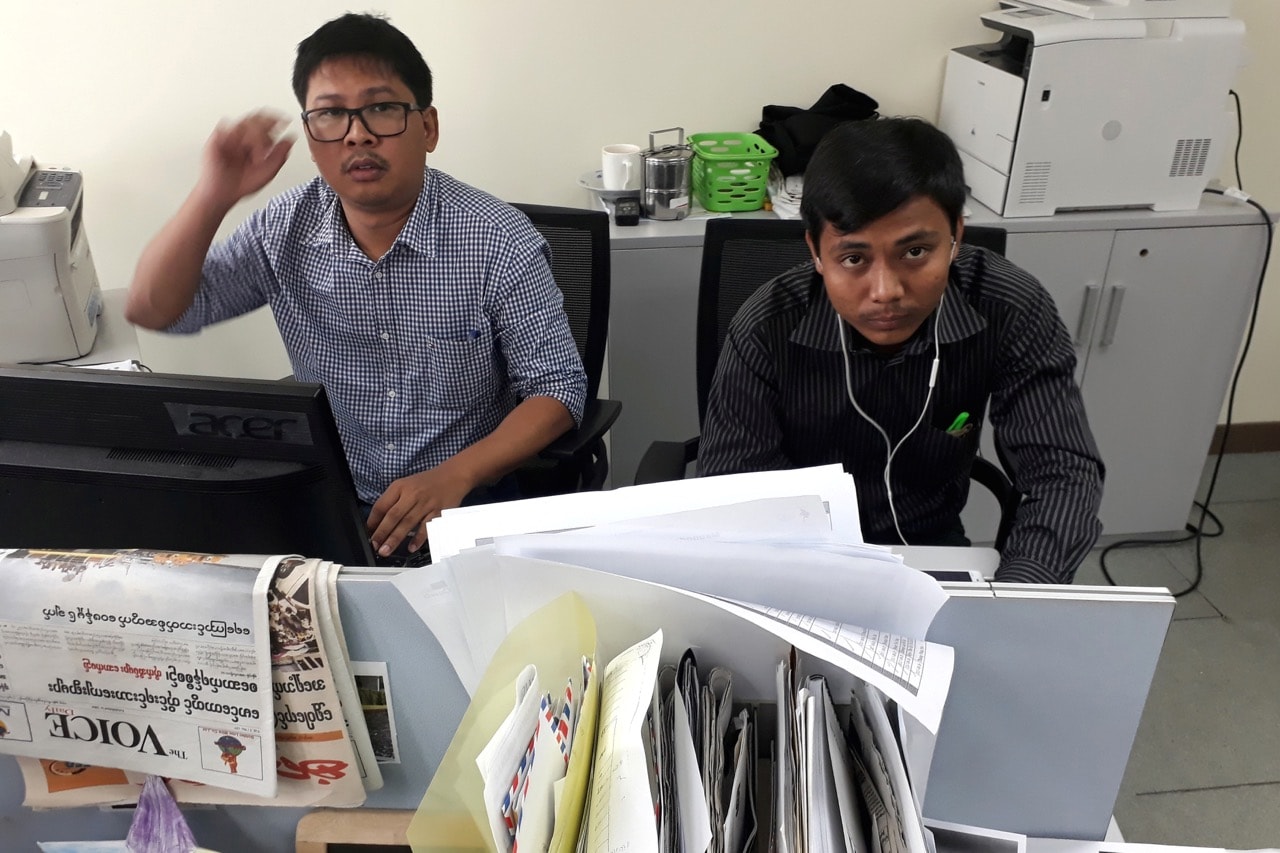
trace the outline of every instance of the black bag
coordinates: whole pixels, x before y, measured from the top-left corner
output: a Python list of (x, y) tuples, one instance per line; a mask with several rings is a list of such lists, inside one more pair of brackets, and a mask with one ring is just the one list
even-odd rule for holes
[(818, 143), (828, 130), (845, 121), (869, 119), (877, 116), (878, 103), (871, 97), (844, 84), (833, 84), (809, 109), (787, 106), (770, 105), (763, 108), (758, 134), (777, 149), (779, 153), (774, 162), (785, 176), (802, 175)]

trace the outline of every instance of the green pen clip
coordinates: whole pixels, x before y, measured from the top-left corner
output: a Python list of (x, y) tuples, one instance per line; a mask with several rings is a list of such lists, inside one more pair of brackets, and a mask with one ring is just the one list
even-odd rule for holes
[(956, 417), (946, 431), (949, 434), (953, 435), (960, 434), (964, 429), (969, 417), (969, 413), (962, 411)]

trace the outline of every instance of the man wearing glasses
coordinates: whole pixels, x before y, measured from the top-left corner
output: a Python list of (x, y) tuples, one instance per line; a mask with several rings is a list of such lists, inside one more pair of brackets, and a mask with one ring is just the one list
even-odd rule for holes
[(361, 502), (369, 505), (368, 528), (375, 551), (384, 558), (403, 548), (416, 553), (425, 542), (424, 522), (461, 503), (518, 496), (507, 474), (581, 419), (586, 379), (550, 269), (548, 246), (521, 212), (424, 164), (440, 134), (429, 68), (410, 40), (383, 18), (349, 14), (325, 24), (299, 45), (292, 82), (318, 178), (273, 199), (247, 219), (225, 242), (211, 245), (219, 225), (235, 203), (265, 186), (283, 167), (293, 140), (279, 137), (283, 120), (261, 112), (215, 130), (205, 149), (199, 181), (183, 205), (141, 254), (130, 290), (125, 316), (144, 328), (184, 333), (270, 305), (297, 378), (326, 386)]

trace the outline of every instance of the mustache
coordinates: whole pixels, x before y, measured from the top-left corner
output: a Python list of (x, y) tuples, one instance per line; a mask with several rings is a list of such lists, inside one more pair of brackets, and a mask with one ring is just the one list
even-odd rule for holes
[(389, 164), (382, 158), (374, 154), (367, 152), (363, 152), (347, 159), (342, 166), (342, 171), (347, 172), (355, 165), (359, 163), (371, 163), (376, 166), (383, 169), (389, 169)]

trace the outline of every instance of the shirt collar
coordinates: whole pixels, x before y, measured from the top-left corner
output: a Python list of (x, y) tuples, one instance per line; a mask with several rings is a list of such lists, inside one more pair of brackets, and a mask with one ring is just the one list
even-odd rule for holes
[[(928, 330), (937, 323), (937, 339), (940, 344), (950, 344), (977, 334), (986, 328), (988, 322), (970, 303), (964, 295), (972, 288), (976, 250), (963, 245), (951, 268), (940, 323), (937, 310), (920, 330)], [(821, 275), (814, 270), (808, 285), (808, 310), (791, 334), (790, 342), (816, 349), (839, 352), (841, 348), (835, 312), (827, 296)], [(916, 332), (900, 352), (908, 356), (933, 347), (933, 334)], [(867, 348), (858, 333), (848, 327), (851, 352)]]
[(792, 332), (790, 342), (816, 349), (840, 352), (840, 343), (835, 319), (836, 314), (827, 296), (821, 275), (813, 269), (808, 284), (808, 310)]
[[(424, 167), (423, 185), (410, 217), (392, 246), (400, 246), (428, 257), (434, 257), (436, 253), (436, 234), (430, 226), (438, 209), (437, 174), (428, 167)], [(345, 220), (338, 195), (325, 183), (321, 192), (323, 211), (307, 242), (311, 246), (330, 245), (349, 249), (354, 247), (354, 241)]]

